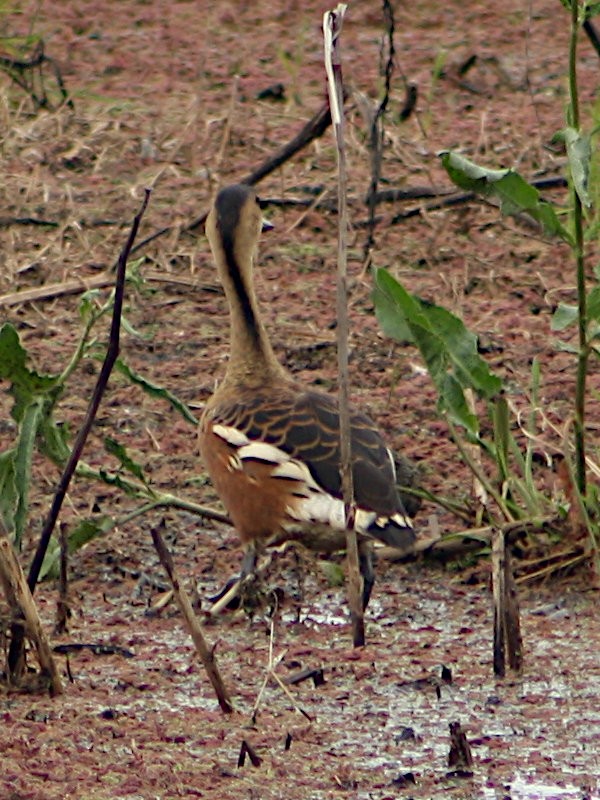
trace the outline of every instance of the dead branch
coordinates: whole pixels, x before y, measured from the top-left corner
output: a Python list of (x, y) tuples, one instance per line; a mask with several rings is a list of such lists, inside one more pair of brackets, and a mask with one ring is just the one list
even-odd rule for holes
[(164, 518), (158, 528), (152, 529), (151, 533), (153, 542), (159, 558), (172, 584), (174, 596), (203, 665), (216, 694), (219, 705), (224, 713), (232, 713), (233, 705), (218, 669), (213, 651), (207, 644), (199, 621), (194, 613), (190, 600), (181, 585), (175, 569), (171, 555), (165, 545), (159, 530), (166, 528)]
[[(422, 213), (465, 204), (477, 199), (475, 194), (470, 192), (458, 193), (448, 188), (422, 187), (409, 187), (378, 191), (373, 199), (376, 204), (422, 198), (441, 198), (431, 202), (406, 209), (390, 219), (382, 215), (374, 217), (374, 223), (378, 225), (384, 222), (388, 225), (395, 225)], [(114, 284), (114, 273), (111, 269), (101, 274), (85, 279), (71, 280), (58, 284), (52, 284), (19, 291), (0, 296), (0, 307), (51, 299), (56, 297), (80, 294), (94, 288), (103, 288)], [(181, 277), (147, 270), (143, 276), (150, 281), (185, 285), (192, 289), (220, 293), (222, 289), (214, 284), (197, 283)], [(281, 198), (264, 198), (261, 202), (262, 207), (311, 207), (315, 201), (308, 200)], [(567, 180), (561, 176), (550, 176), (530, 181), (533, 186), (539, 189), (562, 188), (567, 186)], [(338, 212), (338, 202), (332, 199), (319, 202), (313, 207), (334, 213)], [(173, 229), (169, 226), (148, 237), (133, 248), (132, 253)], [(368, 227), (371, 222), (370, 218), (353, 222), (353, 228), (358, 229)], [(206, 214), (189, 224), (185, 230), (191, 230), (205, 220)], [(46, 221), (42, 224), (52, 225), (51, 221)]]
[[(278, 150), (274, 155), (269, 157), (253, 171), (238, 181), (241, 183), (251, 185), (256, 185), (266, 176), (291, 159), (294, 155), (323, 134), (331, 124), (331, 115), (328, 103), (325, 103), (317, 113), (309, 120), (292, 140)], [(175, 227), (167, 226), (155, 232), (140, 242), (133, 248), (132, 253), (139, 251), (158, 238), (171, 232)], [(182, 229), (187, 232), (193, 231), (204, 224), (208, 215), (208, 209)]]
[(492, 536), (492, 571), (494, 614), (493, 655), (493, 673), (499, 677), (504, 677), (506, 670), (506, 655), (510, 669), (518, 673), (522, 671), (522, 643), (517, 593), (512, 566), (510, 549), (507, 543), (505, 535), (502, 529), (494, 529)]
[(453, 771), (461, 774), (470, 773), (473, 763), (473, 759), (469, 743), (463, 730), (459, 722), (449, 722), (450, 742), (450, 746), (448, 758), (448, 765)]
[[(63, 296), (69, 296), (83, 293), (96, 288), (103, 288), (114, 285), (115, 279), (114, 271), (110, 270), (89, 278), (75, 279), (56, 284), (52, 284), (23, 290), (0, 296), (0, 307), (18, 305), (23, 303), (41, 301)], [(144, 271), (144, 279), (153, 282), (167, 283), (175, 285), (181, 285), (191, 290), (199, 290), (218, 294), (222, 294), (222, 289), (219, 285), (201, 283), (179, 276), (153, 271)]]
[[(35, 647), (42, 674), (49, 682), (51, 694), (58, 695), (63, 693), (62, 683), (49, 644), (38, 615), (32, 595), (11, 543), (6, 535), (0, 533), (0, 580), (9, 606), (13, 614), (12, 633), (18, 630), (22, 639), (29, 638)], [(6, 672), (10, 682), (17, 685), (21, 682), (24, 670), (24, 658), (20, 657), (14, 669), (9, 667)]]
[(28, 226), (26, 225), (58, 228), (59, 223), (55, 221), (26, 216), (27, 217), (20, 217), (0, 216), (0, 228), (5, 228), (13, 225), (17, 225)]
[[(120, 254), (115, 281), (115, 294), (112, 321), (107, 352), (82, 426), (76, 438), (60, 479), (31, 564), (27, 581), (31, 592), (34, 592), (50, 539), (55, 526), (71, 480), (74, 474), (106, 388), (113, 367), (119, 353), (120, 339), (121, 315), (124, 297), (125, 278), (127, 262), (144, 213), (147, 207), (151, 191), (147, 189), (140, 209), (135, 217), (127, 240)], [(11, 673), (17, 668), (23, 657), (23, 642), (22, 629), (18, 626), (13, 626), (12, 636), (8, 662)]]
[[(375, 224), (385, 223), (387, 226), (396, 225), (406, 220), (419, 215), (423, 213), (466, 204), (476, 199), (481, 200), (474, 192), (460, 192), (447, 195), (445, 190), (441, 190), (445, 196), (438, 200), (416, 206), (401, 212), (390, 219), (383, 216), (375, 217)], [(533, 186), (540, 189), (548, 188), (567, 187), (567, 180), (561, 176), (553, 176), (530, 181)], [(353, 223), (354, 228), (358, 229), (367, 227), (371, 222), (367, 219)]]

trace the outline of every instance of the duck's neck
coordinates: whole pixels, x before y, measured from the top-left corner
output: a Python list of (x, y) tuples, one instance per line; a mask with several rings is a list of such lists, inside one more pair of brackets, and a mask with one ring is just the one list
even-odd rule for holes
[(226, 382), (239, 382), (259, 386), (271, 379), (285, 374), (274, 353), (265, 328), (259, 315), (252, 279), (252, 256), (245, 253), (241, 254), (226, 245), (219, 255), (219, 270), (230, 311), (230, 355), (225, 378)]

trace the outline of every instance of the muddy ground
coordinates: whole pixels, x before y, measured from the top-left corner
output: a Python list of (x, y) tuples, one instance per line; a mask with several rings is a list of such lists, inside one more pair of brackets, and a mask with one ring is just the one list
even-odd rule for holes
[[(492, 674), (489, 576), (486, 557), (447, 564), (381, 562), (367, 622), (367, 648), (351, 649), (344, 588), (331, 585), (331, 563), (304, 556), (282, 558), (271, 575), (286, 597), (273, 621), (230, 614), (206, 626), (237, 709), (233, 717), (223, 717), (173, 604), (153, 609), (167, 586), (148, 533), (164, 515), (177, 569), (202, 598), (212, 593), (237, 569), (241, 552), (232, 529), (185, 512), (162, 508), (131, 518), (141, 502), (99, 482), (78, 478), (60, 517), (72, 529), (82, 518), (109, 515), (120, 524), (72, 557), (70, 629), (51, 643), (103, 645), (57, 656), (65, 683), (64, 696), (6, 693), (0, 696), (0, 796), (11, 800), (221, 798), (322, 800), (326, 798), (600, 798), (599, 627), (592, 576), (588, 571), (520, 584), (525, 664), (523, 676), (497, 681)], [(153, 189), (138, 241), (169, 229), (139, 249), (141, 283), (128, 285), (122, 358), (136, 371), (182, 398), (197, 416), (222, 372), (227, 353), (227, 315), (201, 226), (190, 226), (206, 209), (216, 186), (243, 178), (294, 136), (325, 100), (321, 31), (323, 2), (71, 2), (14, 4), (1, 21), (4, 35), (40, 34), (72, 97), (72, 106), (34, 113), (30, 98), (5, 77), (0, 80), (2, 167), (0, 277), (2, 321), (12, 321), (40, 372), (63, 371), (81, 332), (81, 291), (66, 291), (73, 281), (88, 286), (113, 265), (147, 186)], [(462, 3), (396, 5), (396, 61), (386, 125), (382, 188), (452, 188), (435, 155), (450, 148), (491, 167), (516, 166), (527, 178), (563, 176), (566, 156), (551, 138), (564, 124), (569, 15), (557, 1)], [(573, 407), (574, 356), (558, 348), (549, 321), (558, 301), (573, 302), (575, 281), (568, 248), (478, 202), (434, 210), (414, 200), (379, 205), (372, 264), (387, 267), (413, 292), (458, 312), (477, 334), (489, 364), (504, 378), (515, 411), (527, 414), (532, 358), (542, 365), (539, 452), (562, 450)], [(370, 178), (368, 116), (381, 94), (383, 19), (380, 2), (351, 3), (343, 33), (344, 74), (349, 91), (347, 137), (350, 206), (351, 368), (354, 401), (376, 418), (393, 448), (418, 462), (426, 489), (471, 508), (471, 479), (437, 411), (434, 391), (416, 352), (384, 338), (373, 315), (370, 273), (364, 270), (365, 198)], [(267, 211), (276, 228), (262, 242), (256, 286), (276, 351), (299, 379), (335, 391), (335, 275), (337, 216), (331, 211), (272, 202)], [(119, 463), (103, 449), (104, 436), (116, 438), (142, 467), (152, 488), (218, 508), (197, 456), (194, 428), (165, 401), (114, 375), (83, 457), (91, 467), (115, 470)], [(330, 130), (258, 185), (261, 197), (274, 201), (336, 197), (336, 158)], [(79, 428), (99, 367), (92, 351), (72, 375), (56, 412), (58, 421)], [(40, 455), (34, 459), (29, 554), (48, 508), (59, 471)], [(579, 74), (585, 125), (597, 122), (598, 56), (582, 36)], [(473, 751), (472, 775), (448, 774), (449, 725), (460, 721)], [(426, 502), (415, 520), (421, 536), (462, 530), (469, 523)], [(324, 684), (310, 680), (282, 689), (271, 679), (261, 695), (272, 643), (276, 674), (283, 680), (305, 669), (323, 670)], [(600, 425), (598, 363), (590, 366), (589, 423), (592, 443)], [(53, 632), (57, 588), (48, 581), (36, 593), (44, 623)], [(2, 393), (1, 450), (15, 441), (8, 396)], [(562, 489), (549, 467), (538, 473), (552, 504)], [(416, 110), (402, 121), (406, 82), (417, 86)], [(237, 766), (244, 740), (261, 762)], [(35, 302), (14, 302), (13, 292), (40, 290)], [(565, 208), (569, 196), (560, 186), (546, 195)], [(280, 83), (284, 98), (257, 96)], [(399, 212), (419, 207), (422, 212), (393, 222)], [(106, 319), (95, 330), (100, 344), (107, 334)], [(300, 596), (295, 573), (306, 574)], [(598, 257), (592, 241), (589, 269)]]

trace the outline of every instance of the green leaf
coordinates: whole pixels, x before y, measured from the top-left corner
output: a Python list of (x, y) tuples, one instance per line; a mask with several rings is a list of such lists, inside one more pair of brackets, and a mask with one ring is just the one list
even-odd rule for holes
[(575, 345), (568, 342), (560, 341), (555, 342), (555, 346), (558, 351), (565, 352), (576, 355), (580, 354), (579, 353), (579, 346)]
[(416, 344), (413, 335), (404, 315), (398, 312), (398, 304), (391, 293), (388, 293), (384, 288), (379, 285), (376, 277), (373, 294), (376, 310), (376, 315), (380, 325), (386, 335), (403, 344)]
[(132, 336), (136, 338), (148, 341), (152, 338), (152, 334), (145, 334), (138, 330), (130, 323), (125, 315), (122, 315), (121, 319), (121, 323), (125, 331)]
[(472, 412), (466, 398), (463, 387), (453, 375), (449, 374), (445, 374), (439, 383), (435, 382), (438, 388), (439, 398), (439, 404), (442, 409), (448, 412), (452, 420), (462, 425), (475, 438), (479, 438), (479, 420)]
[(492, 170), (484, 168), (465, 158), (449, 151), (443, 151), (440, 156), (443, 165), (452, 181), (462, 189), (487, 197), (492, 197), (500, 202), (501, 212), (506, 215), (527, 214), (540, 224), (547, 235), (557, 235), (573, 247), (574, 243), (572, 236), (561, 224), (552, 205), (542, 199), (537, 189), (527, 182), (515, 171), (511, 169)]
[(574, 305), (562, 303), (559, 303), (551, 319), (551, 329), (555, 331), (560, 331), (575, 323), (578, 317), (578, 307)]
[(117, 458), (124, 469), (132, 474), (147, 486), (148, 484), (141, 465), (134, 461), (128, 453), (125, 447), (111, 437), (108, 436), (104, 438), (104, 445), (106, 450)]
[(14, 534), (15, 545), (20, 548), (27, 520), (31, 468), (33, 453), (42, 423), (50, 417), (54, 406), (62, 390), (58, 376), (40, 374), (27, 366), (28, 354), (21, 344), (18, 334), (14, 327), (7, 323), (0, 328), (0, 379), (10, 381), (10, 393), (15, 401), (10, 413), (18, 425), (17, 445), (12, 452), (12, 471), (8, 471), (8, 462), (4, 463), (4, 479), (12, 482), (12, 487), (5, 486), (10, 495), (2, 516), (8, 520), (10, 516), (7, 510), (12, 504), (14, 510), (11, 529)]
[(99, 479), (108, 485), (117, 487), (129, 496), (134, 497), (139, 495), (139, 490), (137, 487), (133, 487), (117, 473), (111, 473), (105, 470), (101, 469), (98, 472)]
[(68, 426), (66, 423), (62, 424), (57, 423), (52, 414), (53, 409), (45, 407), (45, 412), (42, 416), (39, 422), (38, 435), (38, 445), (40, 452), (51, 460), (56, 465), (63, 467), (67, 460), (71, 451), (68, 442)]
[(586, 2), (584, 8), (584, 17), (586, 21), (597, 15), (600, 14), (600, 3), (596, 2)]
[(566, 145), (569, 164), (574, 187), (583, 205), (589, 208), (592, 204), (588, 191), (591, 159), (591, 147), (589, 137), (572, 127), (567, 127), (563, 133)]
[(82, 294), (79, 304), (79, 313), (83, 321), (87, 323), (90, 319), (94, 319), (99, 313), (98, 301), (101, 295), (100, 289), (91, 289)]
[(10, 391), (15, 400), (11, 414), (16, 421), (20, 422), (27, 408), (36, 395), (42, 394), (57, 397), (61, 390), (60, 386), (57, 381), (57, 376), (41, 374), (29, 369), (26, 364), (28, 354), (21, 344), (16, 330), (11, 324), (7, 323), (0, 328), (0, 379), (10, 380), (11, 384)]
[(10, 449), (0, 454), (0, 517), (7, 532), (12, 536), (15, 528), (15, 517), (18, 501), (18, 497), (15, 482), (15, 449)]
[(198, 421), (189, 408), (185, 403), (168, 390), (153, 383), (136, 372), (119, 358), (115, 363), (115, 369), (119, 371), (133, 383), (139, 386), (148, 394), (153, 397), (157, 397), (167, 401), (175, 409), (189, 422), (194, 425), (198, 425)]
[(43, 403), (42, 398), (37, 398), (28, 405), (23, 415), (19, 430), (19, 436), (14, 459), (14, 481), (17, 494), (17, 505), (14, 518), (14, 540), (17, 550), (21, 548), (23, 535), (27, 520), (32, 458), (39, 422), (42, 413)]
[(480, 397), (491, 399), (501, 391), (502, 381), (490, 371), (485, 361), (477, 353), (477, 337), (465, 328), (461, 320), (442, 307), (427, 303), (408, 293), (384, 268), (376, 271), (373, 296), (377, 317), (385, 333), (395, 338), (399, 330), (402, 334), (402, 340), (406, 342), (405, 329), (409, 331), (410, 339), (419, 349), (438, 393), (438, 402), (442, 410), (448, 412), (452, 418), (474, 435), (478, 436), (478, 420), (470, 409), (464, 393), (464, 389), (473, 389)]
[(587, 314), (589, 319), (600, 322), (600, 286), (595, 286), (590, 291), (587, 298)]

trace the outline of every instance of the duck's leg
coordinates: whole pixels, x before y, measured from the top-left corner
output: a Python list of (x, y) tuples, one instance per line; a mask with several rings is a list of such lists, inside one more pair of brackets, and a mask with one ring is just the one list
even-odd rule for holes
[[(257, 549), (253, 542), (246, 547), (242, 562), (241, 572), (238, 577), (229, 579), (223, 588), (215, 595), (209, 598), (213, 604), (210, 610), (211, 616), (217, 615), (226, 608), (233, 605), (234, 609), (239, 606), (239, 598), (244, 581), (251, 578), (255, 574), (257, 562)], [(234, 601), (238, 601), (234, 606)]]
[(363, 582), (362, 600), (363, 602), (363, 610), (367, 609), (375, 579), (375, 574), (373, 562), (373, 550), (372, 545), (368, 540), (359, 540), (358, 546), (359, 560), (359, 567)]
[(255, 542), (250, 542), (246, 547), (242, 562), (242, 567), (240, 577), (240, 582), (251, 575), (255, 574), (258, 556), (257, 549)]

